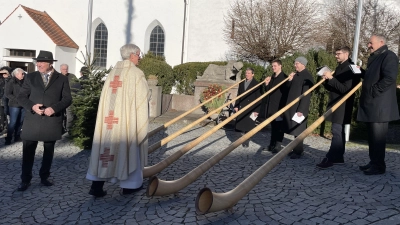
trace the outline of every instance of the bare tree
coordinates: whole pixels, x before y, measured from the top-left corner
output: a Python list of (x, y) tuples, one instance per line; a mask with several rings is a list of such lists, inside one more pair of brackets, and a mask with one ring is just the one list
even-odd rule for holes
[[(363, 12), (361, 20), (361, 24), (359, 52), (359, 58), (364, 61), (365, 61), (369, 53), (366, 47), (370, 37), (373, 34), (382, 34), (386, 36), (387, 40), (387, 45), (393, 50), (395, 50), (399, 43), (400, 25), (400, 20), (399, 13), (388, 5), (384, 4), (384, 2), (376, 0), (365, 0), (363, 6)], [(320, 41), (324, 40), (327, 44), (327, 50), (334, 50), (337, 46), (346, 45), (352, 48), (353, 44), (356, 22), (357, 9), (358, 5), (358, 0), (328, 0), (326, 4), (328, 11), (324, 23), (326, 32), (320, 37)]]
[(271, 61), (282, 56), (287, 53), (293, 52), (307, 46), (312, 44), (312, 39), (315, 29), (314, 25), (316, 22), (316, 9), (314, 1), (302, 0), (236, 0), (232, 5), (225, 18), (225, 25), (224, 32), (226, 40), (230, 45), (234, 53), (240, 58), (246, 59), (250, 61), (260, 60), (265, 61)]

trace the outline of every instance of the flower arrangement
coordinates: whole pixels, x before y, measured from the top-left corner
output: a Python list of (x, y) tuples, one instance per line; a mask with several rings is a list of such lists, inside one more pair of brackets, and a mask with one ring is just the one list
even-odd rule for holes
[(213, 85), (209, 85), (201, 94), (200, 97), (200, 101), (202, 102), (206, 101), (216, 95), (219, 95), (211, 101), (205, 104), (205, 106), (209, 112), (220, 107), (221, 106), (225, 103), (225, 93), (223, 94), (219, 94), (225, 89), (223, 86), (216, 84), (211, 84)]

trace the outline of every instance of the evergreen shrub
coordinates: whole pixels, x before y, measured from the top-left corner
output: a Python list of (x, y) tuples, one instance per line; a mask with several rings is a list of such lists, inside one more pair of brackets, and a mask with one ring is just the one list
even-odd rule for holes
[(158, 79), (158, 86), (162, 86), (162, 93), (166, 94), (170, 94), (173, 84), (174, 86), (175, 77), (171, 66), (165, 62), (165, 58), (161, 56), (157, 56), (153, 54), (149, 51), (140, 61), (138, 68), (140, 68), (144, 73), (147, 79), (149, 75), (155, 75)]
[(75, 145), (83, 149), (91, 149), (92, 145), (96, 121), (98, 107), (102, 89), (104, 84), (104, 79), (111, 70), (111, 68), (107, 69), (101, 69), (93, 65), (94, 61), (90, 61), (90, 55), (84, 64), (88, 69), (83, 75), (87, 78), (85, 79), (79, 79), (79, 81), (81, 88), (77, 90), (72, 90), (73, 101), (72, 102), (71, 109), (74, 115), (74, 119), (70, 133), (70, 137)]

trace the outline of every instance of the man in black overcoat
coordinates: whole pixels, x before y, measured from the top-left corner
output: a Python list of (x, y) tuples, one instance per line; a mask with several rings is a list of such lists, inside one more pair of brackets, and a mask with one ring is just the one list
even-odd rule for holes
[[(323, 84), (325, 88), (329, 91), (329, 100), (327, 106), (327, 110), (337, 103), (339, 101), (360, 82), (360, 76), (352, 72), (350, 65), (354, 63), (349, 58), (350, 48), (346, 46), (336, 48), (335, 56), (339, 64), (338, 65), (333, 75), (329, 72), (325, 72), (323, 76), (325, 80)], [(331, 167), (335, 164), (344, 164), (345, 142), (345, 138), (344, 125), (351, 123), (352, 112), (355, 94), (350, 97), (327, 118), (326, 121), (331, 121), (332, 125), (331, 129), (332, 135), (331, 145), (326, 157), (316, 166), (322, 170)]]
[[(294, 65), (296, 70), (295, 74), (294, 72), (289, 75), (289, 81), (286, 86), (288, 90), (287, 91), (287, 96), (283, 97), (287, 100), (285, 106), (301, 95), (313, 86), (313, 78), (311, 74), (306, 67), (308, 61), (305, 57), (301, 56), (297, 58), (296, 57)], [(298, 102), (288, 109), (283, 115), (283, 127), (284, 133), (290, 134), (296, 137), (302, 133), (307, 127), (307, 122), (311, 97), (311, 93), (304, 97)], [(297, 145), (289, 155), (291, 159), (296, 159), (300, 158), (303, 154), (303, 141)], [(298, 123), (292, 119), (294, 116), (301, 119), (304, 115), (304, 119)]]
[[(250, 115), (254, 113), (257, 117), (259, 112), (260, 107), (260, 103), (257, 103), (251, 107), (243, 112), (236, 118), (236, 122), (235, 129), (241, 132), (243, 135), (255, 127), (255, 121), (250, 118)], [(261, 89), (259, 86), (249, 93), (238, 99), (235, 103), (234, 109), (236, 113), (261, 96)], [(246, 78), (245, 82), (242, 82), (239, 86), (237, 96), (238, 96), (257, 85), (258, 81), (254, 77), (254, 68), (247, 68), (245, 74)], [(248, 140), (241, 145), (246, 148), (249, 147), (249, 140)]]
[[(283, 84), (273, 91), (273, 92), (266, 96), (265, 107), (265, 118), (268, 118), (273, 115), (286, 105), (286, 99), (282, 98), (283, 95), (286, 90), (285, 84)], [(269, 146), (266, 150), (270, 151), (273, 153), (278, 153), (282, 148), (281, 144), (284, 136), (282, 129), (282, 117), (280, 116), (271, 122), (271, 137)], [(287, 78), (287, 76), (282, 70), (282, 62), (278, 59), (274, 59), (271, 64), (274, 75), (270, 76), (265, 79), (266, 91), (268, 91), (273, 88)]]
[(386, 40), (384, 36), (375, 34), (371, 36), (370, 40), (368, 44), (368, 48), (371, 54), (368, 60), (366, 71), (362, 73), (363, 81), (359, 107), (357, 116), (357, 120), (366, 123), (368, 132), (368, 138), (370, 162), (366, 165), (358, 167), (367, 175), (371, 175), (382, 174), (386, 172), (385, 156), (386, 140), (386, 136), (388, 129), (388, 122), (400, 119), (399, 114), (396, 93), (396, 80), (398, 73), (399, 59), (386, 45)]
[(22, 129), (21, 137), (23, 141), (23, 149), (21, 183), (17, 191), (24, 191), (30, 186), (30, 182), (32, 178), (32, 169), (34, 161), (35, 153), (38, 141), (43, 141), (44, 150), (42, 164), (39, 173), (41, 180), (41, 184), (45, 186), (51, 186), (54, 184), (47, 179), (50, 175), (50, 170), (53, 158), (55, 141), (61, 139), (62, 131), (63, 111), (70, 105), (72, 101), (68, 78), (54, 70), (52, 65), (54, 61), (52, 53), (47, 51), (40, 51), (38, 57), (33, 59), (37, 61), (37, 65), (38, 71), (26, 75), (24, 83), (17, 98), (18, 102), (25, 108), (26, 112), (24, 122)]

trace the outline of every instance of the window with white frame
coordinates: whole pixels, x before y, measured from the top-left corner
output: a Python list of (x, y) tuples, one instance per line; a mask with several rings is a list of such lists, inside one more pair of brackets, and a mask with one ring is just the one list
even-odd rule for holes
[(157, 25), (152, 31), (150, 35), (150, 46), (149, 50), (155, 55), (160, 56), (164, 56), (164, 49), (165, 37), (163, 29), (159, 26)]
[(96, 28), (94, 35), (94, 55), (95, 61), (94, 65), (97, 66), (102, 67), (106, 67), (107, 61), (107, 55), (108, 35), (108, 31), (106, 27), (103, 23), (100, 23)]

